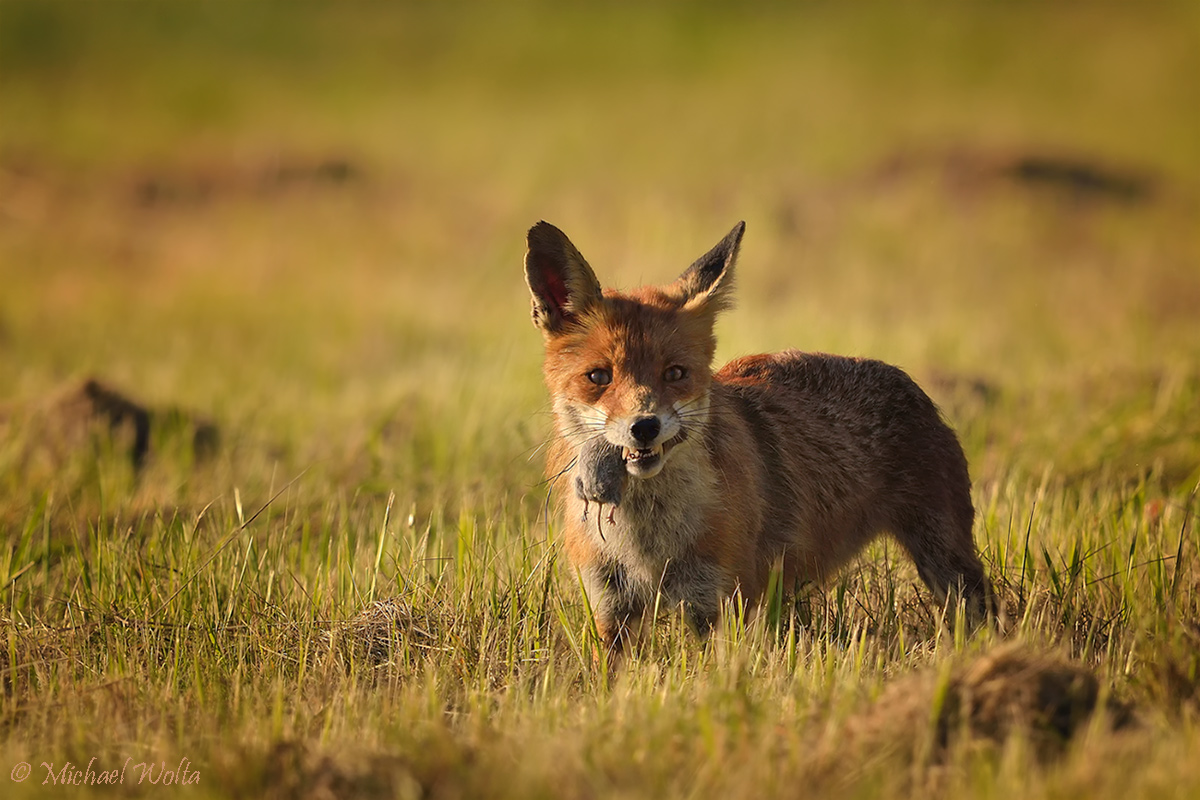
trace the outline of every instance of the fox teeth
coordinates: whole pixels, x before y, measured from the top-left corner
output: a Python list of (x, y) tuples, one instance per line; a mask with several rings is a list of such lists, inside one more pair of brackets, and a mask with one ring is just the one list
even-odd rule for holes
[(656, 457), (663, 451), (661, 445), (653, 448), (645, 449), (639, 449), (623, 448), (623, 455), (626, 460), (635, 460)]

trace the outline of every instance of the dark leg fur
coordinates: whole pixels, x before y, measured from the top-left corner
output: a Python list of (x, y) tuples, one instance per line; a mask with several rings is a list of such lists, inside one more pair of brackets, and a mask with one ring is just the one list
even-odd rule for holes
[(666, 600), (673, 606), (682, 605), (685, 617), (689, 625), (702, 637), (709, 634), (719, 618), (723, 588), (722, 574), (716, 567), (696, 557), (689, 557), (668, 565), (664, 578), (662, 590)]
[(924, 511), (896, 526), (895, 535), (913, 559), (922, 580), (936, 597), (943, 602), (960, 598), (965, 602), (968, 619), (973, 625), (982, 622), (994, 611), (991, 587), (975, 549), (971, 528), (971, 515), (963, 519), (963, 515), (939, 514)]
[(594, 588), (590, 591), (592, 604), (598, 631), (610, 656), (619, 656), (635, 639), (645, 608), (644, 600), (628, 585), (624, 572), (619, 565), (612, 565), (596, 573)]

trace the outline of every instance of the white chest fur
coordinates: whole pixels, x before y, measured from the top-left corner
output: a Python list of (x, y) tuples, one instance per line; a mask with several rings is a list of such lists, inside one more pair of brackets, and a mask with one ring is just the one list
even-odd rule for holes
[[(678, 446), (662, 470), (652, 478), (642, 479), (631, 477), (627, 480), (622, 501), (617, 508), (599, 507), (593, 502), (588, 509), (585, 530), (606, 557), (622, 565), (629, 580), (652, 589), (661, 580), (668, 563), (680, 561), (704, 532), (708, 510), (715, 497), (715, 476), (703, 450), (689, 441)], [(584, 503), (578, 497), (571, 497), (569, 512), (583, 517)]]

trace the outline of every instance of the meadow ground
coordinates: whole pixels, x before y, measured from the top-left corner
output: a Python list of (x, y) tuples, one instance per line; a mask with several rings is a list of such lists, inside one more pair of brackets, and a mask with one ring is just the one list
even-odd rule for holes
[[(575, 6), (542, 2), (461, 6), (2, 3), (0, 13), (0, 699), (0, 794), (51, 797), (48, 779), (126, 768), (123, 784), (82, 789), (100, 795), (455, 797), (1182, 797), (1200, 794), (1200, 501), (1200, 15), (1195, 4), (748, 5)], [(520, 263), (525, 228), (544, 217), (564, 228), (610, 285), (668, 281), (740, 219), (748, 220), (736, 309), (721, 320), (719, 358), (788, 346), (881, 358), (904, 366), (931, 391), (961, 435), (972, 467), (979, 544), (1006, 605), (1008, 635), (951, 633), (895, 546), (880, 540), (833, 585), (776, 601), (749, 627), (733, 612), (706, 646), (666, 614), (642, 654), (612, 681), (591, 664), (588, 616), (575, 579), (560, 558), (538, 451), (551, 429)], [(133, 468), (131, 417), (111, 437), (79, 387), (92, 376), (149, 408), (145, 461)], [(189, 786), (137, 784), (145, 762)]]

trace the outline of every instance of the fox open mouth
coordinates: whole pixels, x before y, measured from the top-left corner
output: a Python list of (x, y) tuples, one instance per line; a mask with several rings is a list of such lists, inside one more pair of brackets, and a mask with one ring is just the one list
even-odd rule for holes
[(656, 474), (671, 449), (687, 437), (682, 431), (678, 435), (667, 441), (651, 448), (637, 449), (625, 447), (622, 452), (626, 465), (627, 471), (632, 475), (640, 477), (649, 477)]
[(633, 469), (642, 470), (652, 468), (665, 453), (665, 448), (661, 445), (648, 449), (637, 449), (623, 448), (623, 455), (628, 468), (632, 471)]

